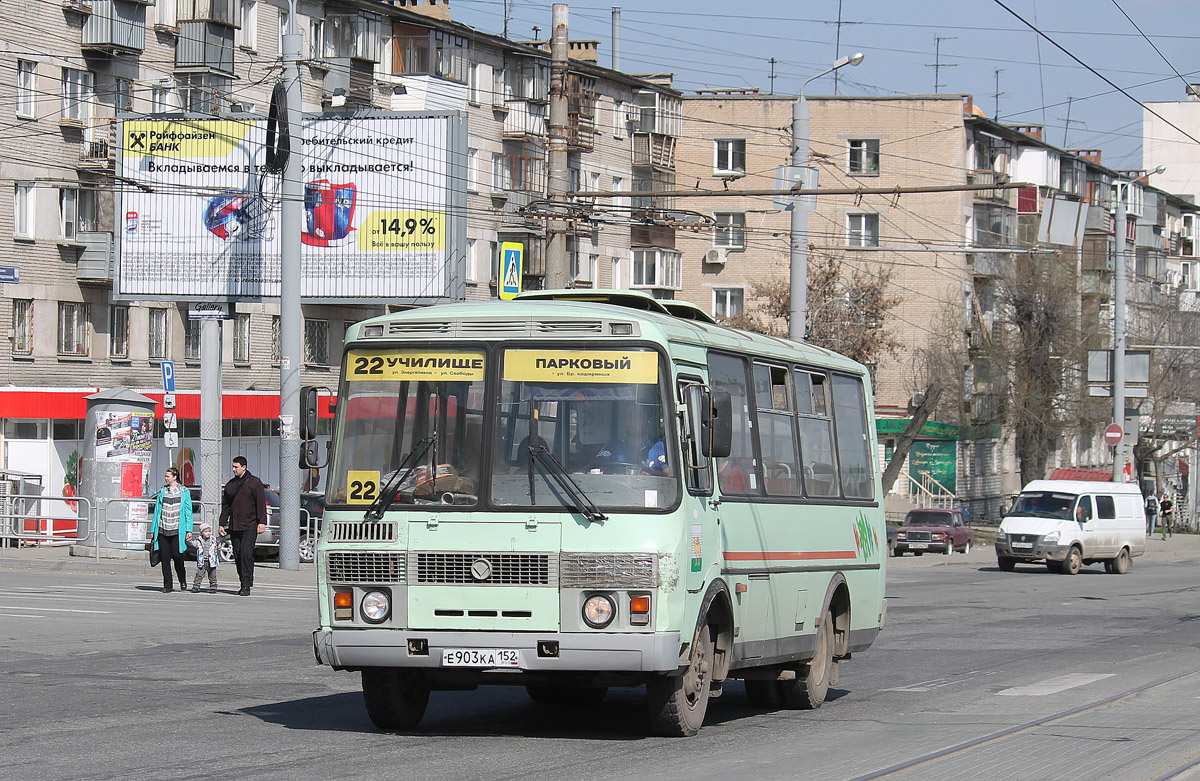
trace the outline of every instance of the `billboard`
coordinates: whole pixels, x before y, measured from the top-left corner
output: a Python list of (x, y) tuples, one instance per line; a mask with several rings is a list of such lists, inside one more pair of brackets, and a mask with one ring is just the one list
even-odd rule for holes
[[(309, 300), (347, 301), (380, 298), (418, 303), (463, 298), (465, 262), (465, 118), (458, 111), (306, 118), (300, 149), (302, 173), (301, 295)], [(197, 117), (123, 118), (119, 132), (117, 262), (114, 297), (123, 299), (230, 300), (280, 296), (281, 176), (266, 171), (266, 119)]]

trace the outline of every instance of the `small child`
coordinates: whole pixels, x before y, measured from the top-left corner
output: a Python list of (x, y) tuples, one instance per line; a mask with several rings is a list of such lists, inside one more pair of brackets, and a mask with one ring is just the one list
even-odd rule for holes
[(217, 593), (217, 585), (216, 570), (220, 560), (216, 539), (212, 536), (212, 526), (208, 523), (202, 523), (200, 527), (200, 536), (191, 538), (190, 544), (195, 550), (198, 567), (191, 592), (199, 593), (203, 576), (207, 573), (209, 581), (209, 593)]

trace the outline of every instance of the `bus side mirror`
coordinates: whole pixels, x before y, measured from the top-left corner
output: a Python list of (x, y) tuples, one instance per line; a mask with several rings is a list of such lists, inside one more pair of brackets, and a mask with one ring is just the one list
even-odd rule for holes
[(316, 439), (318, 427), (318, 409), (319, 397), (318, 388), (314, 386), (303, 386), (300, 393), (300, 437), (302, 441), (308, 442)]
[(712, 457), (721, 458), (728, 458), (731, 452), (732, 434), (732, 407), (730, 393), (716, 390), (712, 395), (711, 411), (704, 416), (703, 427), (704, 436), (703, 445), (706, 453)]
[(319, 453), (318, 442), (314, 440), (301, 441), (301, 450), (299, 462), (299, 468), (303, 470), (323, 468), (324, 464), (319, 463)]

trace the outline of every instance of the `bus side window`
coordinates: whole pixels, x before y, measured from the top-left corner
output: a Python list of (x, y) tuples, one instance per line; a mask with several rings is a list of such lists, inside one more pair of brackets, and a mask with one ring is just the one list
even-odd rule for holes
[(848, 498), (870, 499), (874, 497), (874, 473), (866, 427), (867, 417), (863, 385), (859, 378), (841, 375), (833, 375), (834, 416), (843, 495)]
[(754, 368), (755, 378), (755, 397), (766, 494), (774, 496), (799, 496), (801, 491), (790, 390), (788, 380), (788, 371), (785, 367), (757, 364)]
[(796, 370), (794, 377), (796, 390), (800, 436), (800, 452), (805, 495), (815, 497), (838, 497), (838, 474), (834, 451), (832, 427), (828, 414), (826, 375)]
[(751, 413), (749, 389), (745, 361), (740, 358), (710, 352), (709, 359), (709, 370), (710, 384), (713, 392), (722, 391), (729, 393), (732, 407), (732, 440), (729, 458), (717, 458), (718, 484), (723, 494), (759, 494), (761, 482), (757, 474), (753, 438), (754, 417)]

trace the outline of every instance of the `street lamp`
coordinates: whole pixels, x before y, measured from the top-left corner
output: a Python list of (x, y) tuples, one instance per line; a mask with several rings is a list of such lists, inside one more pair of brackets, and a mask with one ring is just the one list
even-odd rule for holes
[[(794, 198), (791, 209), (790, 236), (790, 296), (789, 337), (796, 341), (803, 341), (806, 333), (808, 260), (808, 206)], [(793, 121), (792, 125), (793, 147), (791, 162), (793, 169), (800, 168), (805, 172), (802, 186), (809, 185), (808, 160), (810, 153), (809, 128), (810, 120), (805, 91), (811, 82), (847, 65), (858, 66), (863, 60), (865, 55), (861, 52), (839, 58), (831, 67), (809, 78), (803, 84), (793, 108)]]

